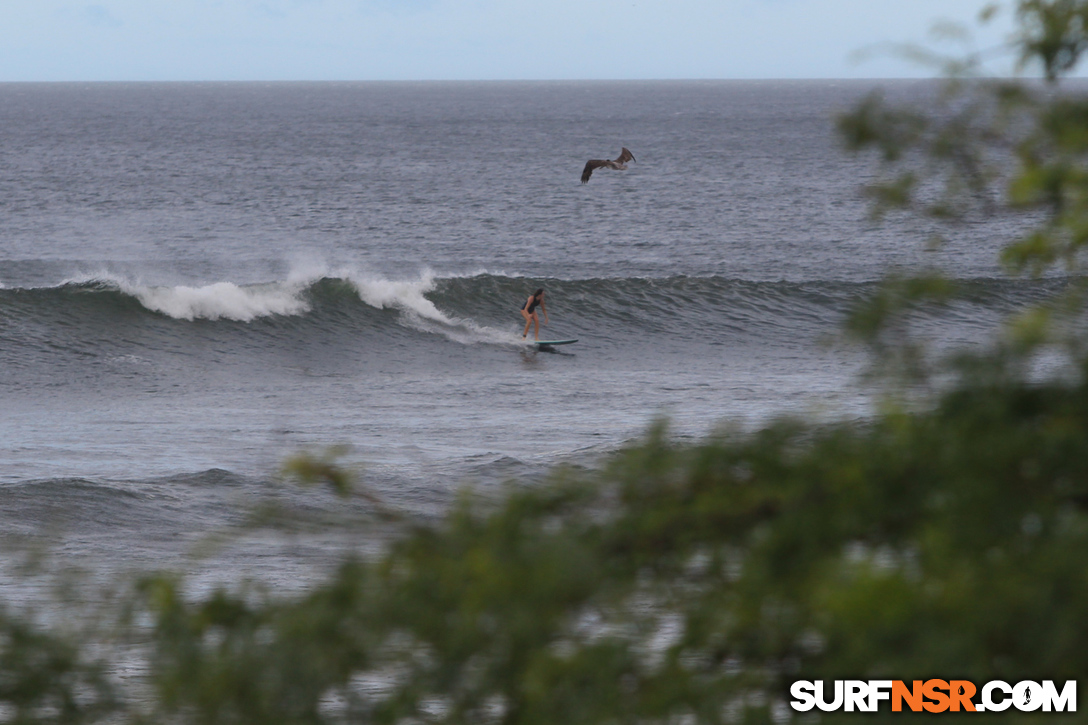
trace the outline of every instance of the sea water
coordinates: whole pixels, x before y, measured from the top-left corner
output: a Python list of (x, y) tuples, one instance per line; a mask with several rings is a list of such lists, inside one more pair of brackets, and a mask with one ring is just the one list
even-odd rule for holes
[[(186, 552), (211, 532), (235, 525), (279, 480), (276, 472), (291, 454), (344, 443), (365, 487), (408, 516), (436, 516), (464, 486), (492, 487), (512, 478), (529, 482), (556, 464), (592, 465), (667, 416), (674, 436), (698, 439), (724, 424), (751, 428), (785, 413), (855, 419), (868, 414), (873, 398), (859, 382), (864, 352), (830, 344), (847, 313), (887, 271), (937, 267), (977, 288), (973, 303), (933, 319), (932, 327), (950, 344), (974, 339), (1032, 292), (1027, 283), (1002, 279), (994, 251), (1014, 232), (1002, 218), (962, 226), (937, 250), (926, 245), (933, 230), (909, 216), (873, 223), (859, 186), (875, 174), (873, 165), (845, 154), (835, 136), (834, 117), (876, 86), (866, 81), (739, 82), (0, 84), (0, 524), (6, 537), (47, 537), (60, 556), (112, 573), (152, 566), (189, 566)], [(294, 580), (334, 556), (315, 532), (292, 550), (243, 545), (217, 558), (215, 576), (229, 581), (256, 573), (274, 583)], [(547, 337), (579, 338), (577, 345), (545, 352), (523, 344), (520, 305), (536, 287), (546, 288)], [(587, 158), (615, 158), (623, 146), (636, 156), (626, 171), (597, 170), (586, 186), (578, 181)], [(902, 101), (933, 92), (931, 82), (886, 82), (885, 92)], [(291, 494), (291, 504), (335, 511), (337, 499), (313, 491)]]

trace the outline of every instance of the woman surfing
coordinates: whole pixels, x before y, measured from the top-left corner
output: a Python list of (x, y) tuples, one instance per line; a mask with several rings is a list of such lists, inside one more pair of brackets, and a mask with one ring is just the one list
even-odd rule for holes
[(534, 326), (534, 339), (539, 340), (539, 328), (540, 322), (535, 308), (539, 306), (544, 315), (544, 324), (546, 325), (548, 321), (548, 316), (544, 300), (544, 288), (539, 288), (531, 295), (527, 299), (520, 309), (521, 314), (526, 322), (523, 334), (523, 339), (526, 338), (531, 324)]

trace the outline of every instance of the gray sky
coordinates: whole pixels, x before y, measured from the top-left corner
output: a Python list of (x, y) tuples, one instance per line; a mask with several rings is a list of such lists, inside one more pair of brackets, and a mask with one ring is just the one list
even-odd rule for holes
[(0, 81), (151, 80), (616, 79), (711, 78), (821, 78), (930, 76), (932, 71), (885, 53), (858, 63), (854, 54), (877, 43), (925, 42), (936, 19), (956, 20), (974, 29), (975, 47), (988, 47), (1000, 41), (1012, 27), (1008, 11), (980, 33), (974, 21), (985, 0), (90, 0), (0, 0)]

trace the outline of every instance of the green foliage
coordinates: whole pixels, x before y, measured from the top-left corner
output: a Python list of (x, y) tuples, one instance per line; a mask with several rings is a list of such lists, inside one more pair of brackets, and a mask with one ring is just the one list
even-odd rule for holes
[(1021, 0), (1017, 11), (1021, 30), (1019, 40), (1021, 51), (1021, 64), (1025, 66), (1040, 65), (1047, 80), (1053, 81), (1073, 70), (1088, 47), (1088, 8), (1082, 0)]
[(118, 707), (113, 690), (104, 674), (101, 663), (91, 662), (81, 653), (78, 644), (36, 625), (27, 619), (0, 609), (0, 717), (4, 722), (25, 725), (41, 723), (75, 724), (98, 722), (114, 713)]
[(346, 563), (338, 577), (300, 601), (279, 601), (245, 588), (232, 592), (220, 590), (203, 599), (188, 601), (181, 594), (180, 582), (170, 574), (145, 578), (139, 586), (139, 605), (155, 619), (150, 645), (156, 708), (154, 722), (229, 723), (324, 723), (320, 710), (322, 699), (336, 695), (346, 684), (352, 672), (366, 668), (369, 633), (357, 620), (367, 609), (359, 604), (366, 583), (357, 567)]
[(354, 476), (346, 469), (337, 463), (347, 452), (346, 446), (333, 446), (319, 454), (300, 453), (288, 459), (283, 466), (284, 474), (301, 484), (309, 486), (325, 484), (341, 497), (348, 497), (354, 491)]
[[(5, 618), (0, 664), (0, 704), (11, 722), (298, 723), (455, 723), (768, 722), (781, 719), (793, 679), (965, 677), (972, 680), (1074, 679), (1088, 667), (1088, 383), (1026, 384), (994, 356), (984, 356), (933, 410), (908, 414), (889, 410), (866, 424), (813, 425), (787, 420), (748, 435), (723, 436), (692, 446), (676, 445), (661, 425), (597, 472), (559, 472), (545, 485), (512, 488), (497, 502), (464, 497), (439, 523), (405, 528), (380, 557), (345, 560), (334, 573), (298, 597), (276, 597), (251, 585), (186, 596), (183, 579), (167, 574), (145, 577), (133, 593), (127, 635), (147, 669), (150, 692), (116, 701), (101, 672), (112, 663), (89, 664), (74, 643)], [(1031, 717), (1014, 711), (993, 719), (1030, 723)], [(908, 720), (913, 716), (884, 712), (869, 718)], [(827, 723), (858, 716), (825, 713)]]
[[(554, 723), (667, 722), (690, 715), (700, 722), (765, 722), (782, 713), (789, 683), (795, 679), (924, 678), (953, 674), (974, 680), (1075, 679), (1088, 664), (1088, 450), (1088, 384), (1031, 386), (997, 376), (977, 376), (948, 393), (933, 412), (885, 414), (868, 425), (777, 424), (757, 433), (690, 446), (673, 445), (661, 427), (598, 473), (559, 477), (544, 486), (512, 489), (497, 506), (463, 500), (439, 525), (411, 529), (376, 561), (348, 561), (330, 579), (296, 601), (280, 601), (224, 591), (187, 603), (171, 578), (152, 579), (144, 585), (144, 603), (154, 618), (155, 672), (159, 700), (178, 721), (199, 723), (444, 722)], [(828, 714), (826, 722), (857, 716)]]
[[(1040, 70), (1046, 83), (988, 78), (976, 55), (952, 67), (944, 91), (927, 107), (894, 107), (875, 94), (839, 119), (840, 133), (849, 151), (873, 153), (884, 171), (868, 190), (877, 216), (896, 209), (915, 212), (953, 225), (974, 215), (999, 213), (1022, 219), (1023, 234), (1003, 241), (1000, 259), (1011, 274), (1039, 277), (1057, 270), (1082, 275), (1088, 236), (1088, 101), (1081, 90), (1062, 81), (1075, 70), (1088, 45), (1088, 0), (1020, 0), (1016, 5), (1018, 32), (1010, 49), (1018, 55), (1022, 68)], [(882, 342), (881, 354), (897, 347), (917, 358), (922, 351), (904, 332), (916, 299), (898, 292), (903, 280), (892, 280), (892, 291), (877, 296), (877, 309), (859, 312), (860, 317), (880, 320), (886, 330), (867, 329), (861, 339)], [(1015, 325), (1013, 346), (1026, 356), (1036, 351), (1026, 340), (1040, 346), (1056, 342), (1052, 327), (1026, 330), (1027, 321), (1042, 326), (1067, 322), (1073, 302), (1083, 302), (1083, 291), (1073, 285), (1069, 293), (1050, 302), (1051, 313), (1019, 315)], [(915, 364), (901, 367), (916, 371), (922, 366)], [(995, 13), (990, 8), (983, 15), (984, 21)], [(900, 300), (898, 306), (886, 304), (892, 298)]]

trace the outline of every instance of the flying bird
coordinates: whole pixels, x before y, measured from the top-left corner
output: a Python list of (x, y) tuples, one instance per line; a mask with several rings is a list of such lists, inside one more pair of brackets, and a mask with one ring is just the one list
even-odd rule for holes
[(626, 162), (636, 160), (631, 152), (624, 146), (618, 158), (614, 160), (600, 159), (594, 159), (587, 161), (581, 176), (581, 183), (584, 184), (588, 182), (594, 170), (601, 167), (605, 167), (615, 170), (627, 170)]

